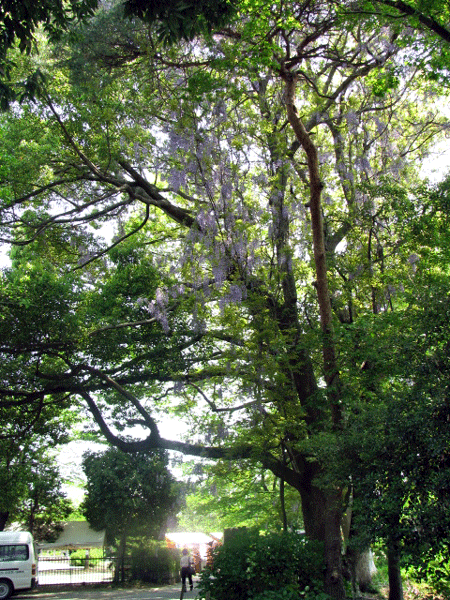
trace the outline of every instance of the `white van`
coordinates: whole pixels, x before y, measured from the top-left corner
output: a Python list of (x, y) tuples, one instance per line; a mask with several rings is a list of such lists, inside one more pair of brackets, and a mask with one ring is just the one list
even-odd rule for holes
[(32, 535), (28, 532), (0, 532), (0, 600), (4, 600), (16, 591), (25, 589), (29, 589), (37, 585), (38, 579), (38, 559), (34, 544)]

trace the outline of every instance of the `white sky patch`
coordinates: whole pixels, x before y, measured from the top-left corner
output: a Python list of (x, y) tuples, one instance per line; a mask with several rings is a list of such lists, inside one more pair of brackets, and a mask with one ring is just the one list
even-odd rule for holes
[[(62, 446), (61, 447), (57, 456), (58, 463), (62, 479), (66, 482), (62, 486), (63, 491), (76, 507), (82, 502), (85, 492), (84, 490), (85, 478), (82, 468), (82, 464), (83, 454), (87, 452), (100, 452), (105, 451), (108, 447), (106, 443), (98, 443), (90, 441), (80, 440), (74, 440)], [(180, 439), (187, 430), (187, 425), (183, 422), (169, 417), (163, 419), (158, 422), (161, 437), (166, 439), (175, 440)], [(169, 462), (169, 468), (176, 479), (181, 479), (183, 470), (179, 467), (172, 467)], [(135, 439), (143, 439), (149, 434), (140, 427), (141, 431), (136, 433)], [(169, 452), (169, 455), (174, 454)]]
[(430, 154), (423, 162), (420, 171), (420, 176), (428, 179), (432, 183), (437, 183), (443, 180), (449, 172), (450, 168), (450, 139), (446, 139), (436, 144), (433, 150)]

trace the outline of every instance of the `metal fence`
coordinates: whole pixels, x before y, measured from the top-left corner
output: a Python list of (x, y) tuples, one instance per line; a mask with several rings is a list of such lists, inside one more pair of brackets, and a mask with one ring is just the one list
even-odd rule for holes
[(40, 557), (38, 562), (39, 574), (39, 585), (78, 584), (112, 582), (114, 577), (114, 570), (115, 558), (100, 558), (72, 559), (64, 556), (56, 557)]

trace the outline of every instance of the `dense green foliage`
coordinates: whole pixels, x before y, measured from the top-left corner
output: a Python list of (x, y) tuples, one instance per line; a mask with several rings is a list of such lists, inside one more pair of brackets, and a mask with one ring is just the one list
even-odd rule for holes
[(410, 560), (410, 565), (408, 573), (412, 579), (421, 582), (425, 582), (434, 590), (446, 599), (450, 593), (450, 562), (448, 554), (448, 543), (440, 545), (439, 548), (432, 547), (431, 543), (427, 544), (427, 551), (421, 553), (420, 557), (416, 556), (410, 557), (407, 553), (406, 557)]
[(21, 525), (25, 530), (31, 532), (37, 542), (55, 542), (62, 529), (61, 522), (66, 521), (72, 510), (72, 503), (61, 489), (61, 476), (55, 461), (40, 455), (27, 458), (30, 463), (22, 476), (25, 481), (25, 494), (20, 498), (16, 498), (16, 506), (14, 512), (10, 516), (10, 520)]
[(300, 500), (295, 490), (289, 486), (283, 487), (282, 483), (268, 471), (255, 468), (252, 462), (246, 465), (245, 461), (237, 461), (231, 464), (227, 461), (219, 461), (213, 464), (194, 465), (186, 472), (195, 474), (195, 478), (186, 488), (186, 504), (182, 507), (178, 517), (178, 528), (187, 531), (191, 530), (208, 532), (221, 531), (227, 528), (244, 527), (256, 528), (265, 531), (279, 531), (284, 528), (303, 529)]
[(309, 541), (303, 536), (294, 533), (261, 535), (256, 531), (244, 529), (214, 550), (213, 565), (202, 573), (199, 585), (200, 593), (210, 592), (211, 596), (217, 600), (242, 600), (250, 598), (261, 600), (265, 598), (298, 598), (300, 593), (305, 598), (321, 598), (324, 572), (323, 551), (320, 544)]
[(201, 34), (210, 34), (213, 29), (224, 25), (236, 14), (238, 2), (234, 0), (161, 0), (124, 0), (124, 16), (136, 17), (145, 22), (156, 25), (156, 32), (160, 40), (164, 43), (173, 43), (182, 39), (190, 40)]
[[(86, 549), (80, 549), (74, 551), (70, 553), (70, 565), (77, 567), (86, 567)], [(95, 566), (96, 560), (90, 561), (90, 559), (99, 559), (103, 558), (104, 554), (104, 550), (101, 548), (91, 548), (89, 551), (88, 565), (91, 567)]]
[(2, 432), (0, 436), (0, 487), (2, 491), (0, 498), (0, 530), (14, 522), (18, 522), (28, 530), (32, 531), (38, 540), (52, 541), (57, 533), (59, 521), (64, 520), (73, 508), (61, 488), (62, 481), (57, 462), (52, 450), (70, 439), (70, 429), (78, 419), (71, 411), (66, 411), (63, 403), (58, 407), (47, 405), (36, 415), (35, 411), (28, 411), (26, 407), (18, 409), (10, 406), (0, 408), (0, 414), (2, 421)]

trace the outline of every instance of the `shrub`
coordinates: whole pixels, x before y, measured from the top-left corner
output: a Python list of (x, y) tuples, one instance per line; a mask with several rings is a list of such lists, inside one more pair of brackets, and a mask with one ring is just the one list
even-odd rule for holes
[(179, 580), (179, 566), (180, 554), (178, 550), (167, 548), (164, 542), (151, 541), (147, 541), (133, 550), (131, 554), (131, 579), (149, 583), (161, 584), (172, 583)]
[(416, 557), (406, 556), (405, 562), (409, 562), (410, 566), (408, 570), (408, 575), (418, 581), (425, 582), (430, 586), (438, 593), (446, 597), (450, 598), (450, 560), (448, 554), (448, 550), (442, 548), (433, 550), (429, 547), (428, 552), (424, 552), (422, 557), (418, 558)]
[[(70, 553), (70, 566), (85, 566), (86, 562), (86, 549), (80, 549)], [(91, 548), (89, 551), (89, 559), (96, 559), (103, 558), (103, 548)], [(90, 567), (94, 566), (94, 561), (90, 560), (89, 565)]]
[(303, 536), (295, 534), (275, 534), (262, 535), (253, 531), (244, 531), (236, 535), (214, 551), (213, 565), (202, 573), (199, 586), (201, 595), (209, 591), (213, 600), (285, 600), (298, 599), (299, 595), (310, 598), (322, 595), (324, 569), (322, 544), (309, 541)]

